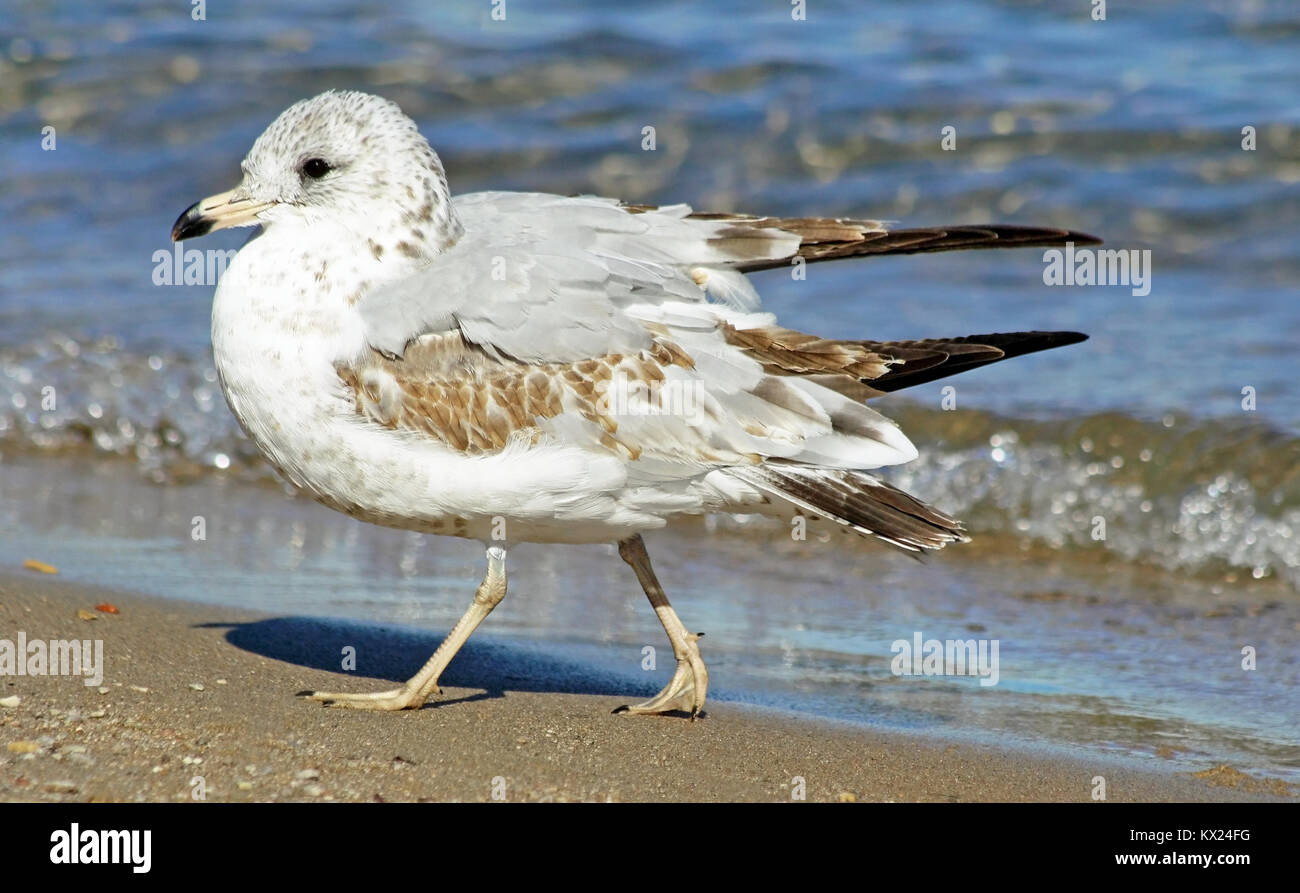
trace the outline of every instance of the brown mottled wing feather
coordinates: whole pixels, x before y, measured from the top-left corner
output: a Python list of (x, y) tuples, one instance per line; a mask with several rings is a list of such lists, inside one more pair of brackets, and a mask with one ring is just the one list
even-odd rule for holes
[[(775, 326), (745, 329), (739, 329), (724, 323), (721, 331), (727, 342), (743, 350), (761, 363), (769, 373), (788, 375), (826, 374), (848, 376), (859, 380), (879, 378), (887, 372), (889, 363), (895, 361), (888, 356), (865, 346), (862, 342), (827, 339)], [(910, 350), (909, 355), (921, 364), (929, 354), (941, 361), (942, 353)]]
[(472, 455), (497, 452), (515, 438), (537, 439), (543, 422), (570, 411), (592, 423), (597, 442), (607, 449), (635, 459), (641, 449), (616, 435), (618, 426), (604, 408), (600, 393), (617, 374), (632, 382), (658, 382), (664, 379), (664, 368), (674, 365), (690, 368), (692, 360), (671, 342), (654, 340), (649, 349), (630, 355), (611, 354), (575, 363), (530, 364), (491, 356), (454, 331), (427, 334), (409, 344), (402, 358), (392, 358), (373, 350), (356, 362), (339, 365), (336, 370), (343, 384), (352, 392), (358, 414), (385, 427), (421, 433), (457, 451)]
[(1070, 241), (1080, 245), (1100, 244), (1101, 240), (1090, 235), (1065, 229), (999, 224), (968, 226), (890, 229), (881, 221), (822, 218), (789, 218), (707, 213), (694, 213), (690, 218), (731, 223), (713, 241), (725, 250), (729, 249), (738, 257), (755, 254), (745, 250), (745, 241), (761, 237), (761, 230), (777, 230), (800, 236), (801, 242), (797, 254), (779, 258), (763, 258), (738, 261), (734, 267), (744, 273), (786, 266), (796, 255), (810, 262), (873, 255), (909, 254), (972, 249), (1061, 246)]

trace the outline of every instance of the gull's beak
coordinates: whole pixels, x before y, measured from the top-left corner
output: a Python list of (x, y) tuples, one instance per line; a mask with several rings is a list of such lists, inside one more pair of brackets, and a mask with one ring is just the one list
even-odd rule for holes
[(172, 240), (178, 242), (186, 239), (205, 235), (210, 232), (225, 228), (258, 225), (257, 215), (272, 204), (268, 202), (255, 202), (238, 188), (205, 198), (188, 208), (176, 221), (171, 232)]

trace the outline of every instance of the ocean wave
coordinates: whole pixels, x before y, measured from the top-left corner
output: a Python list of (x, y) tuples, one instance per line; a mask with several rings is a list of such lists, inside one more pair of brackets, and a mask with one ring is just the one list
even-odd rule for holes
[(1167, 414), (1157, 421), (1106, 412), (1067, 420), (1016, 420), (978, 411), (955, 413), (909, 407), (892, 413), (921, 447), (921, 458), (891, 473), (891, 481), (963, 518), (973, 531), (1010, 533), (1060, 548), (1101, 549), (1127, 559), (1182, 570), (1224, 572), (1226, 580), (1275, 578), (1300, 589), (1300, 438), (1258, 423)]

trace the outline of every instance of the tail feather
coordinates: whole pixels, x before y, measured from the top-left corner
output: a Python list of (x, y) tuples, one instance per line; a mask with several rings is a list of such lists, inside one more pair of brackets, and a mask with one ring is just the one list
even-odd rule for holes
[(951, 543), (969, 541), (959, 521), (864, 472), (803, 466), (769, 464), (762, 467), (730, 470), (731, 474), (793, 506), (797, 511), (816, 517), (826, 517), (861, 534), (871, 536), (910, 552), (939, 549)]
[[(1086, 340), (1086, 335), (1074, 332), (1017, 332), (910, 341), (832, 341), (774, 327), (738, 330), (728, 325), (723, 331), (728, 341), (759, 361), (771, 376), (810, 380), (855, 403), (1008, 358)], [(813, 456), (803, 463), (797, 456), (789, 460), (770, 460), (762, 465), (730, 468), (728, 473), (774, 498), (774, 513), (794, 512), (830, 519), (850, 529), (916, 554), (968, 540), (959, 521), (859, 469), (820, 465)], [(845, 416), (832, 413), (837, 433), (846, 433)]]

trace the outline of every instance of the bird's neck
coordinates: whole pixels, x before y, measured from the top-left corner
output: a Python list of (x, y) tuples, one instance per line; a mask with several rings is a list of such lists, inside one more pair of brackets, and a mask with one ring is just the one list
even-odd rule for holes
[(345, 224), (353, 227), (368, 249), (378, 257), (400, 262), (411, 261), (417, 267), (425, 265), (457, 243), (464, 231), (453, 204), (447, 180), (440, 161), (432, 150), (428, 149), (428, 157), (417, 174), (402, 178), (405, 182), (400, 189), (394, 188), (397, 197), (380, 205), (371, 202), (370, 214), (362, 214)]

